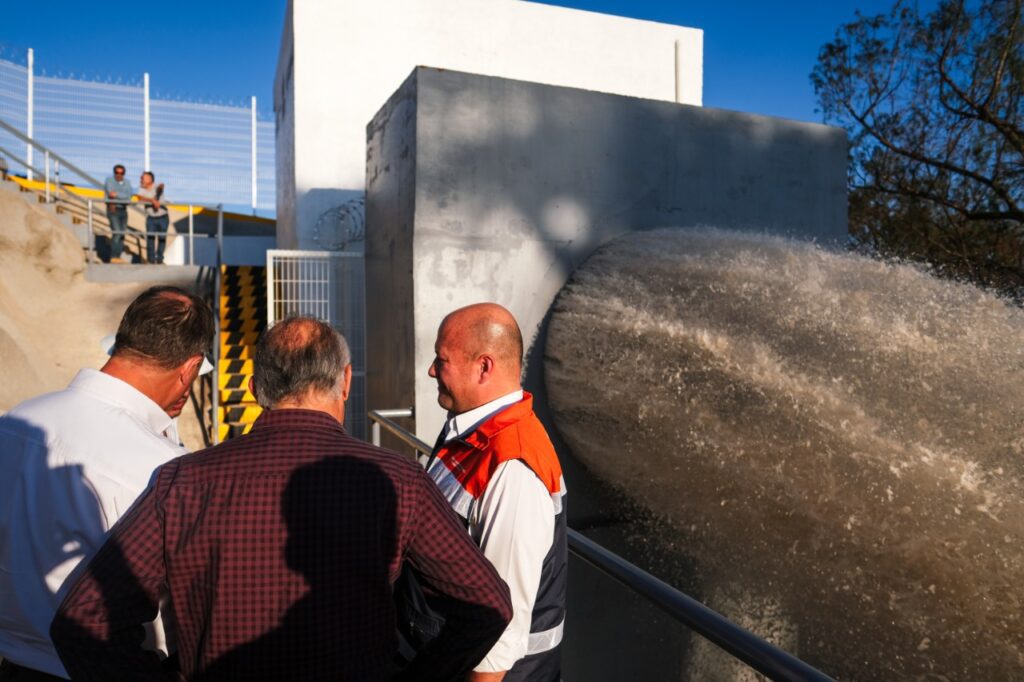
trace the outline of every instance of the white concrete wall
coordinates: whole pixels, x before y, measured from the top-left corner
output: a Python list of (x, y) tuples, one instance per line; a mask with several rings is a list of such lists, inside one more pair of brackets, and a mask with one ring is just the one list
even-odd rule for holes
[[(292, 104), (287, 130), (278, 130), (278, 183), (295, 184), (278, 191), (279, 244), (281, 248), (316, 248), (312, 230), (322, 212), (364, 193), (366, 124), (417, 65), (422, 65), (658, 100), (702, 104), (703, 32), (695, 29), (610, 16), (514, 0), (377, 0), (368, 3), (349, 0), (293, 0), (289, 6), (278, 65), (276, 104)], [(287, 79), (288, 64), (293, 64), (292, 77)]]

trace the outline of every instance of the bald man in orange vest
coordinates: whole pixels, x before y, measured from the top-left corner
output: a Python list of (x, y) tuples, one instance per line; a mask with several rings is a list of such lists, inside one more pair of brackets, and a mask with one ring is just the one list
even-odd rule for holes
[(565, 514), (565, 486), (558, 458), (545, 430), (532, 410), (532, 396), (521, 388), (523, 344), (519, 327), (510, 311), (495, 303), (482, 303), (458, 309), (444, 318), (438, 331), (434, 359), (427, 373), (438, 382), (438, 402), (449, 414), (426, 468), (483, 552), (512, 590), (513, 618), (500, 639), (467, 679), (477, 682), (496, 680), (558, 680), (560, 676), (560, 645), (564, 627), (567, 562), (567, 544)]

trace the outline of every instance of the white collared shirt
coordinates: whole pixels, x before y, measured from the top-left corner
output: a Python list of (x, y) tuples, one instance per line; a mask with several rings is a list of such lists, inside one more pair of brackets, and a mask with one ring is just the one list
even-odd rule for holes
[(96, 370), (82, 369), (66, 389), (23, 402), (0, 419), (0, 656), (26, 667), (56, 675), (67, 676), (48, 636), (50, 623), (64, 593), (63, 584), (75, 566), (101, 546), (108, 530), (146, 488), (156, 468), (186, 451), (177, 439), (176, 424), (156, 403), (125, 382)]
[[(496, 468), (484, 493), (471, 508), (469, 515), (469, 531), (481, 550), (509, 586), (513, 608), (513, 618), (497, 642), (474, 670), (478, 672), (492, 672), (507, 671), (521, 658), (527, 655), (533, 609), (540, 583), (543, 563), (554, 539), (555, 511), (550, 492), (533, 471), (520, 460), (514, 459), (502, 463)], [(447, 421), (445, 441), (468, 435), (490, 417), (502, 409), (523, 399), (523, 390), (517, 390), (464, 413), (450, 417)]]
[(447, 432), (445, 437), (445, 441), (471, 433), (475, 429), (488, 418), (503, 408), (523, 400), (523, 392), (521, 388), (480, 406), (463, 413), (452, 416), (447, 420), (446, 425)]

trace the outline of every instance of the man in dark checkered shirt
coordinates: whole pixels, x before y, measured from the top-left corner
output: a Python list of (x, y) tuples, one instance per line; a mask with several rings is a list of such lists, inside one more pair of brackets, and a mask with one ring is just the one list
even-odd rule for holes
[(392, 677), (396, 642), (392, 586), (405, 560), (421, 573), (445, 604), (445, 628), (402, 679), (445, 680), (460, 678), (486, 654), (512, 617), (508, 588), (469, 537), (434, 484), (413, 461), (349, 437), (341, 426), (352, 374), (345, 342), (329, 325), (307, 318), (290, 318), (269, 329), (256, 348), (252, 389), (265, 411), (248, 435), (173, 461), (159, 469), (153, 485), (111, 531), (109, 539), (76, 580), (54, 620), (50, 633), (72, 680), (179, 679), (141, 648), (142, 624), (154, 618), (163, 587), (172, 599), (181, 675), (188, 679), (295, 680), (383, 680)]

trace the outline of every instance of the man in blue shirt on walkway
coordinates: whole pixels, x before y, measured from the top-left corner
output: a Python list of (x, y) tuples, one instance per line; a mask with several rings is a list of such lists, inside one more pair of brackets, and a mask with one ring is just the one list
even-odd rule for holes
[[(108, 201), (107, 206), (107, 216), (112, 232), (111, 238), (96, 236), (96, 253), (103, 262), (119, 262), (123, 251), (124, 236), (127, 229), (127, 203), (112, 203)], [(125, 166), (118, 164), (113, 167), (113, 176), (105, 179), (104, 190), (107, 199), (122, 202), (130, 201), (134, 193), (131, 183), (125, 179)]]

